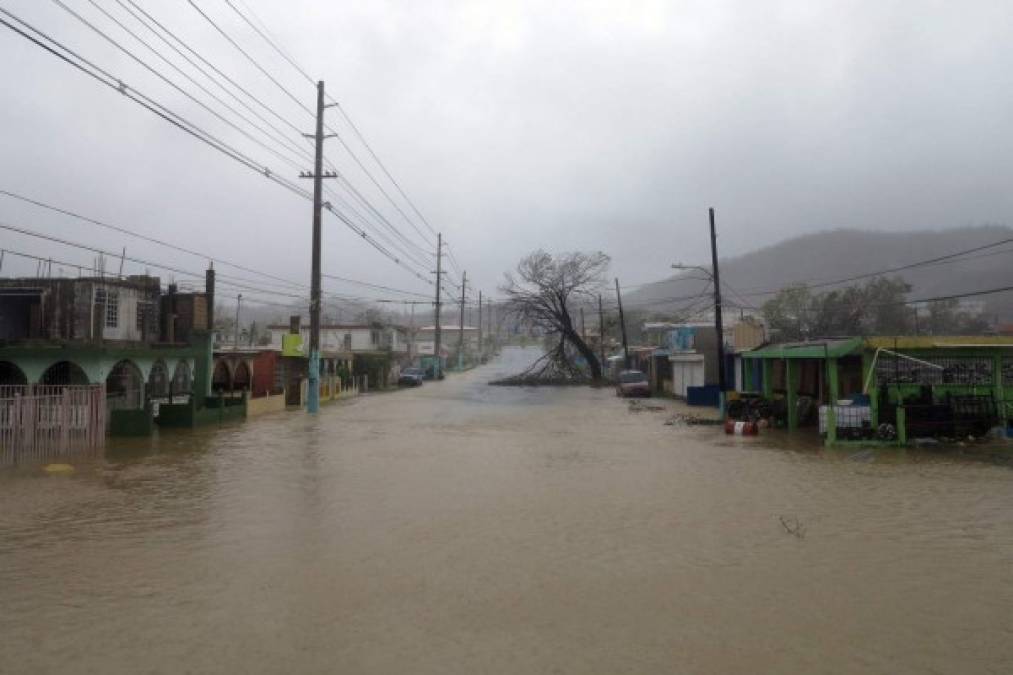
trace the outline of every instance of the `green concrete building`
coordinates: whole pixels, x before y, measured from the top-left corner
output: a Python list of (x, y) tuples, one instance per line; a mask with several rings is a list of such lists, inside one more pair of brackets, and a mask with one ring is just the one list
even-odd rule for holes
[(969, 428), (977, 429), (987, 422), (1006, 428), (1013, 419), (1013, 338), (998, 336), (885, 336), (864, 338), (837, 338), (770, 345), (742, 353), (743, 365), (742, 393), (751, 393), (780, 404), (788, 430), (795, 430), (814, 420), (800, 418), (806, 407), (798, 402), (804, 397), (817, 406), (833, 407), (842, 400), (869, 407), (868, 425), (877, 430), (882, 423), (894, 425), (901, 440), (912, 431), (926, 435), (958, 434)]

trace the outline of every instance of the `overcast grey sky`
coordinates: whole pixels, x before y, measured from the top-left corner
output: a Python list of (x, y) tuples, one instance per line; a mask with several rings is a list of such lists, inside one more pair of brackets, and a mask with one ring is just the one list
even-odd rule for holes
[[(337, 2), (245, 0), (280, 42), (344, 107), (429, 222), (445, 234), (462, 266), (484, 291), (493, 293), (504, 271), (530, 250), (602, 249), (614, 257), (614, 271), (631, 284), (666, 276), (670, 262), (707, 259), (706, 207), (717, 208), (723, 255), (741, 253), (795, 234), (837, 227), (904, 230), (1012, 221), (1013, 61), (1010, 2), (538, 2), (497, 3)], [(2, 27), (0, 57), (6, 65), (0, 119), (0, 187), (295, 280), (308, 281), (310, 204), (217, 153)], [(7, 8), (140, 90), (245, 150), (275, 171), (295, 178), (296, 172), (162, 83), (49, 0), (0, 0)], [(312, 119), (221, 38), (185, 0), (134, 0), (297, 127), (312, 130)], [(0, 220), (200, 271), (203, 262), (0, 198)], [(323, 265), (331, 273), (428, 293), (427, 288), (327, 215)], [(196, 2), (309, 107), (314, 104), (314, 89), (241, 22), (223, 0)], [(326, 153), (354, 185), (408, 237), (422, 241), (332, 139)], [(84, 0), (63, 1), (192, 93), (209, 100)], [(92, 255), (3, 231), (4, 248), (88, 263)], [(334, 110), (328, 119), (391, 194), (396, 193)], [(183, 67), (187, 67), (112, 0), (94, 0)], [(3, 273), (35, 269), (7, 258)], [(356, 287), (327, 281), (330, 290), (357, 292)]]

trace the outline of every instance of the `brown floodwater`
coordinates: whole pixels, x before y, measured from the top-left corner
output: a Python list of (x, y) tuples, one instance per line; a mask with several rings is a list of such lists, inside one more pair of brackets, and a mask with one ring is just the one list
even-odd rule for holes
[[(716, 427), (666, 426), (667, 412), (632, 412), (608, 390), (503, 388), (484, 385), (497, 373), (517, 370), (532, 355), (516, 348), (483, 368), (411, 391), (373, 395), (325, 407), (317, 417), (285, 412), (239, 424), (113, 444), (101, 458), (77, 459), (72, 475), (51, 475), (31, 466), (0, 470), (0, 671), (7, 673), (912, 673), (1004, 673), (1013, 671), (1013, 468), (945, 453), (830, 452), (774, 434), (754, 439), (725, 437)], [(805, 528), (802, 538), (785, 532), (781, 516)]]

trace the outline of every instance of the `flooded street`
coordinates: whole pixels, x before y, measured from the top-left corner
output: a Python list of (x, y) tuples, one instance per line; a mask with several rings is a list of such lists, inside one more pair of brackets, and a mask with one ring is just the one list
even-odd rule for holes
[[(994, 673), (1013, 671), (1013, 469), (946, 456), (892, 453), (861, 461), (816, 449), (780, 449), (769, 439), (730, 439), (713, 427), (665, 426), (663, 413), (634, 413), (609, 390), (489, 387), (486, 381), (521, 368), (532, 354), (509, 348), (496, 363), (409, 391), (369, 396), (324, 407), (317, 418), (286, 412), (239, 424), (114, 444), (103, 459), (81, 460), (74, 475), (46, 475), (36, 467), (0, 471), (0, 671), (7, 673), (276, 673), (669, 673), (673, 672)], [(798, 518), (805, 537), (786, 533), (779, 517)]]

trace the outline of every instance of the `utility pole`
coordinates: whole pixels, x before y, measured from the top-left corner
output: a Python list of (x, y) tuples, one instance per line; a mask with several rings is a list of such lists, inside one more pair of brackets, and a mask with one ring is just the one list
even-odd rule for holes
[(712, 272), (714, 292), (716, 337), (717, 341), (719, 400), (720, 411), (724, 412), (724, 399), (726, 388), (725, 357), (723, 338), (722, 305), (716, 237), (715, 216), (714, 208), (710, 207), (709, 212), (710, 233), (712, 254)]
[(604, 340), (605, 336), (604, 317), (603, 312), (602, 297), (599, 293), (598, 298), (599, 332), (600, 346), (599, 347), (600, 351), (601, 367), (604, 373), (605, 367), (605, 345)]
[(582, 340), (586, 343), (587, 338), (586, 329), (584, 309), (581, 305), (580, 310), (581, 332)]
[(240, 320), (240, 310), (242, 295), (240, 292), (237, 296), (237, 301), (235, 325), (234, 338), (234, 350), (238, 350), (239, 343), (240, 329), (239, 318)]
[(435, 358), (434, 373), (434, 379), (440, 380), (442, 376), (441, 349), (441, 295), (442, 273), (442, 234), (438, 232), (437, 239), (437, 244), (436, 259), (437, 263), (436, 276), (436, 291), (434, 319), (434, 354)]
[(618, 304), (618, 309), (620, 318), (621, 330), (624, 354), (624, 368), (629, 369), (630, 365), (628, 345), (627, 334), (621, 298), (620, 288), (618, 278), (615, 278), (615, 282)]
[(463, 369), (464, 332), (464, 318), (465, 298), (466, 286), (467, 282), (466, 271), (462, 272), (461, 296), (460, 311), (459, 337), (458, 354), (458, 368), (459, 370)]
[(414, 320), (415, 308), (415, 303), (411, 303), (411, 307), (410, 330), (409, 334), (408, 357), (409, 365), (413, 362), (415, 347), (415, 324)]
[(478, 319), (477, 323), (478, 331), (478, 347), (479, 357), (481, 360), (483, 339), (482, 324), (482, 305), (483, 297), (482, 292), (480, 289), (478, 299)]
[(317, 113), (315, 134), (303, 134), (315, 138), (315, 157), (313, 173), (301, 172), (300, 177), (313, 179), (313, 202), (310, 325), (310, 335), (308, 377), (307, 411), (314, 415), (319, 409), (320, 355), (321, 266), (321, 213), (323, 204), (322, 199), (322, 179), (337, 177), (333, 172), (323, 173), (323, 149), (324, 139), (335, 134), (324, 135), (323, 117), (325, 108), (330, 107), (324, 104), (324, 81), (317, 81)]

